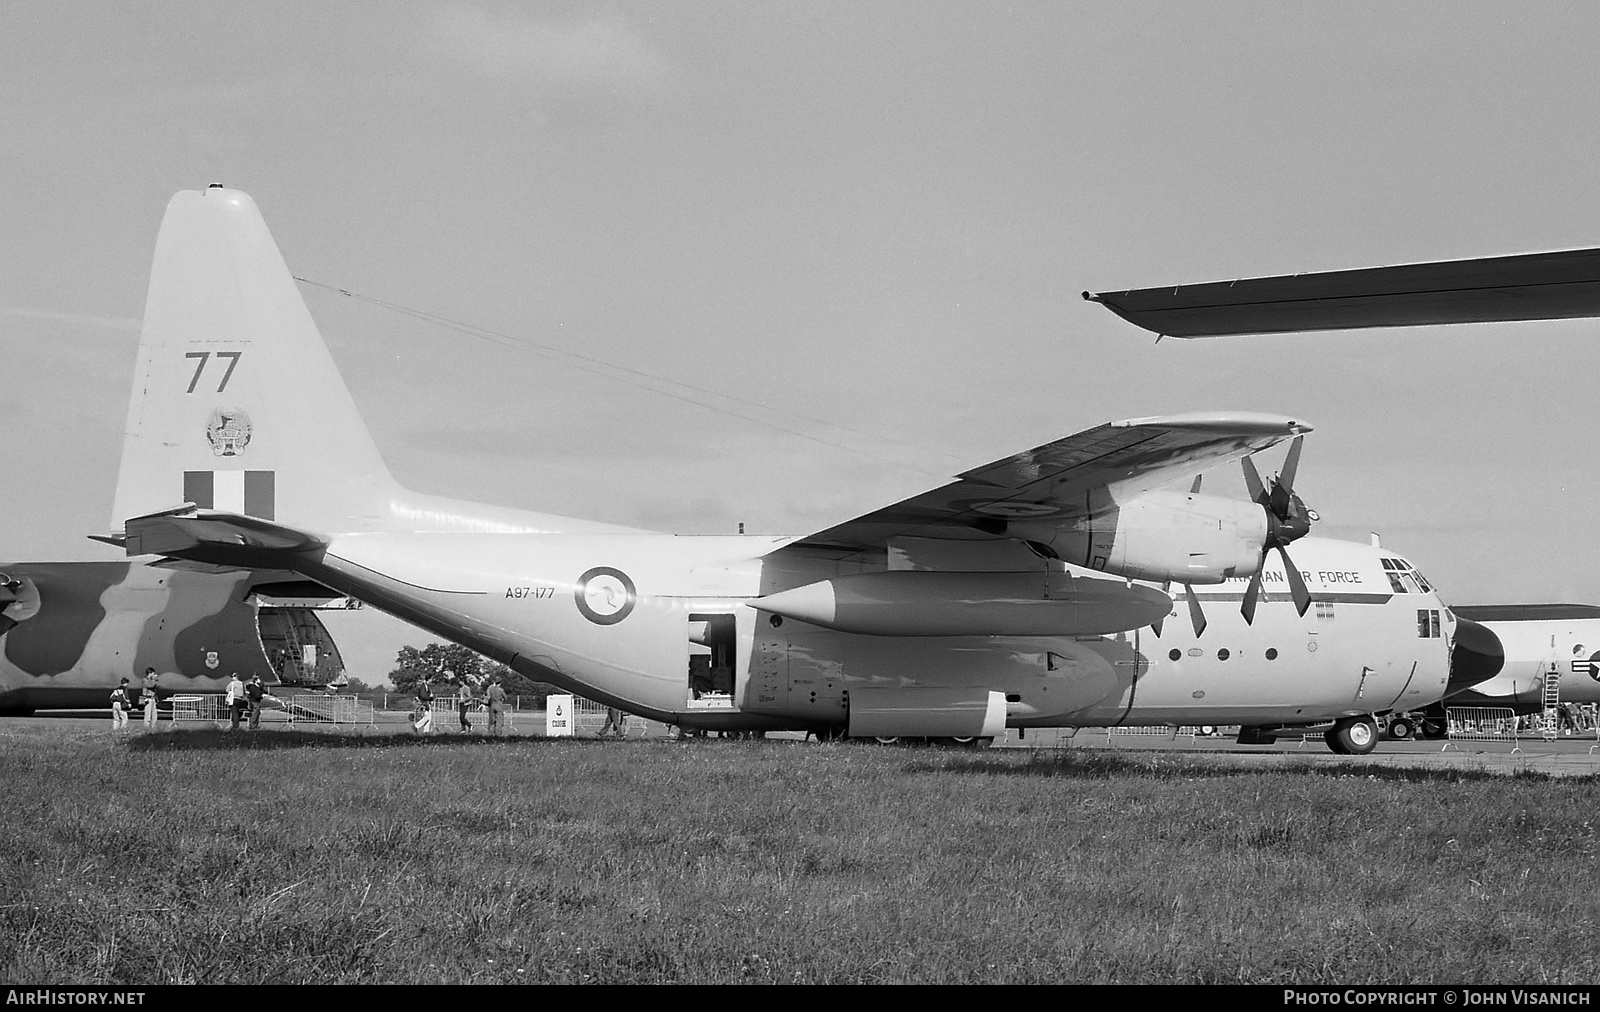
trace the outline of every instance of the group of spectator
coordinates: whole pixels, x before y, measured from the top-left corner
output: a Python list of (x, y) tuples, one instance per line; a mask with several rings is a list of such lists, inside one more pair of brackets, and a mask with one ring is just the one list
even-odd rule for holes
[[(125, 677), (111, 694), (112, 729), (127, 727), (129, 711), (142, 707), (145, 724), (153, 729), (157, 718), (157, 694), (159, 676), (152, 666), (147, 671), (139, 686), (130, 688), (130, 680)], [(492, 735), (503, 734), (506, 725), (507, 695), (498, 677), (490, 677), (481, 700), (475, 697), (472, 684), (463, 678), (457, 700), (461, 734), (472, 730), (468, 714), (472, 709), (483, 708), (488, 711), (488, 732)], [(248, 730), (259, 729), (261, 712), (270, 697), (258, 673), (244, 682), (235, 671), (225, 687), (225, 703), (230, 715), (230, 731), (237, 730), (248, 713)], [(429, 681), (421, 680), (417, 686), (413, 726), (418, 733), (427, 734), (433, 730), (432, 705), (434, 697)]]
[(259, 728), (261, 712), (266, 698), (272, 698), (266, 691), (259, 673), (253, 674), (249, 682), (242, 682), (235, 671), (231, 677), (225, 691), (225, 701), (230, 713), (230, 731), (237, 730), (247, 710), (249, 715), (248, 730), (255, 730)]
[(148, 728), (153, 728), (157, 720), (157, 711), (159, 676), (154, 667), (148, 667), (138, 686), (131, 686), (129, 679), (123, 678), (111, 695), (113, 730), (127, 727), (129, 712), (142, 709), (144, 722)]
[[(457, 708), (461, 733), (470, 733), (472, 729), (468, 712), (481, 707), (488, 711), (488, 734), (499, 735), (506, 730), (507, 695), (498, 677), (490, 676), (481, 701), (475, 697), (472, 684), (463, 677), (457, 695)], [(432, 705), (435, 698), (430, 683), (425, 678), (416, 684), (413, 729), (420, 734), (430, 734), (433, 729)]]

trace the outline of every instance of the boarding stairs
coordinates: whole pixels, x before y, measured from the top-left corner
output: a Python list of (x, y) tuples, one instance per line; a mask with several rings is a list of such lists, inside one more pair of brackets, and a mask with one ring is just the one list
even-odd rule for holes
[(1553, 660), (1548, 665), (1543, 679), (1542, 690), (1541, 729), (1543, 740), (1550, 742), (1557, 740), (1559, 727), (1560, 683), (1560, 671), (1558, 663)]

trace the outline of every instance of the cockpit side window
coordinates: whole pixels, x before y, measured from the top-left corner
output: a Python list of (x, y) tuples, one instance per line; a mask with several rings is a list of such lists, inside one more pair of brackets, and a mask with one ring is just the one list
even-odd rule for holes
[(1382, 557), (1381, 561), (1387, 578), (1395, 594), (1404, 594), (1409, 592), (1399, 578), (1400, 565), (1396, 560)]

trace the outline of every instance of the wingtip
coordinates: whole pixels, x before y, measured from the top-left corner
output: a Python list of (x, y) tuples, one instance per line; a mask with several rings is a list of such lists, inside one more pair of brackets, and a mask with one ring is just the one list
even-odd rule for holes
[(1193, 412), (1166, 416), (1148, 416), (1111, 422), (1112, 428), (1131, 428), (1147, 426), (1188, 429), (1212, 429), (1241, 430), (1264, 433), (1284, 433), (1290, 435), (1298, 435), (1314, 431), (1314, 426), (1302, 419), (1256, 412)]

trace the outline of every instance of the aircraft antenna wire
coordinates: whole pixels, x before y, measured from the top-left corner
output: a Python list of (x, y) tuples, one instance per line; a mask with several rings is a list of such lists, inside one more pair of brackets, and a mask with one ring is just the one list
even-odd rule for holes
[(683, 393), (654, 386), (649, 383), (670, 384), (709, 398), (719, 398), (759, 410), (826, 427), (860, 438), (898, 445), (920, 453), (935, 453), (958, 463), (960, 458), (903, 441), (854, 429), (818, 418), (784, 410), (734, 395), (716, 391), (526, 338), (521, 338), (295, 275), (295, 281), (389, 310), (431, 324), (460, 332), (493, 345), (521, 350), (563, 362), (573, 368), (760, 425), (809, 441), (937, 479), (944, 479), (949, 476), (744, 413)]

